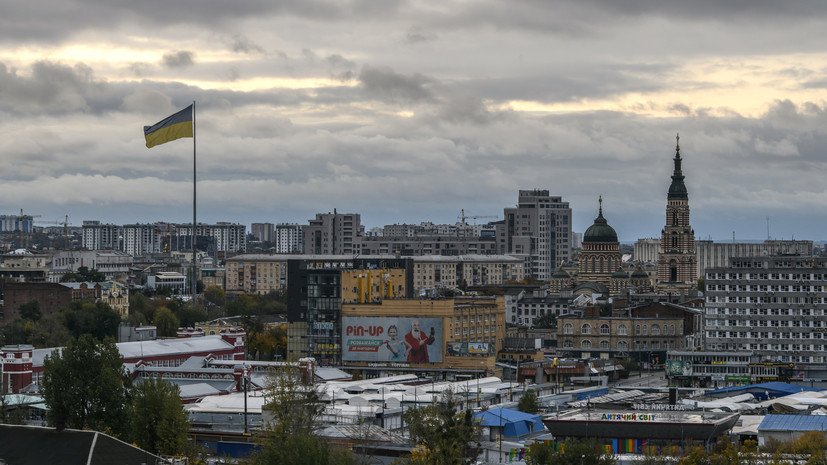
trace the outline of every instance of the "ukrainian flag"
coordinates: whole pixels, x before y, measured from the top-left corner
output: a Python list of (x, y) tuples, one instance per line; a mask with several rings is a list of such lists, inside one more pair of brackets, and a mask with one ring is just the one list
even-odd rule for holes
[(147, 149), (148, 148), (181, 138), (188, 137), (194, 137), (193, 132), (193, 104), (174, 114), (151, 126), (144, 126), (144, 131)]

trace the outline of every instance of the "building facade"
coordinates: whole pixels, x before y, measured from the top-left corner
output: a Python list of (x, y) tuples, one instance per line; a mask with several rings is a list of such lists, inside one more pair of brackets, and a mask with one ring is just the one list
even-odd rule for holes
[(275, 227), (273, 223), (251, 223), (251, 235), (257, 240), (263, 242), (275, 242)]
[(276, 225), (275, 234), (276, 252), (284, 254), (299, 254), (303, 252), (303, 238), (302, 226), (297, 224), (280, 223)]
[(288, 317), (287, 354), (288, 358), (314, 357), (321, 365), (339, 365), (342, 359), (341, 334), (342, 304), (347, 303), (376, 303), (395, 299), (412, 297), (412, 260), (402, 258), (386, 257), (354, 258), (350, 256), (305, 256), (300, 259), (290, 260), (287, 264), (287, 276), (290, 284), (287, 289)]
[(708, 269), (705, 276), (706, 294), (705, 349), (713, 351), (752, 351), (764, 361), (790, 362), (824, 373), (827, 345), (827, 276), (827, 258), (779, 256), (775, 257), (731, 258), (729, 267)]
[(667, 351), (677, 349), (685, 349), (702, 327), (702, 311), (673, 304), (656, 302), (625, 309), (615, 310), (609, 315), (601, 315), (597, 307), (588, 308), (582, 315), (565, 315), (558, 317), (558, 348), (566, 355), (582, 358), (602, 358), (606, 359), (628, 357), (647, 363), (666, 360)]
[(540, 280), (548, 280), (558, 264), (571, 261), (572, 231), (571, 233), (572, 215), (568, 202), (564, 202), (561, 197), (550, 196), (548, 190), (519, 190), (517, 207), (504, 209), (504, 220), (497, 223), (496, 233), (498, 253), (530, 256), (530, 268), (526, 270), (526, 274)]
[(315, 219), (309, 221), (309, 225), (303, 226), (303, 245), (305, 254), (328, 255), (352, 255), (359, 254), (361, 250), (361, 241), (364, 234), (364, 227), (360, 224), (360, 214), (344, 213), (339, 213), (334, 209), (334, 213), (317, 213)]
[(681, 166), (680, 147), (677, 143), (672, 180), (667, 194), (666, 225), (662, 230), (661, 243), (661, 252), (658, 258), (658, 281), (657, 286), (658, 292), (668, 294), (683, 294), (697, 285), (698, 270), (696, 261), (694, 231), (691, 227), (688, 195)]
[(82, 224), (81, 233), (81, 247), (88, 250), (121, 250), (121, 238), (122, 230), (121, 226), (110, 224), (103, 224), (99, 221), (84, 220)]
[[(387, 300), (373, 304), (343, 304), (342, 354), (343, 364), (348, 368), (360, 370), (365, 377), (402, 372), (422, 373), (436, 378), (454, 380), (457, 376), (478, 377), (496, 373), (496, 354), (501, 350), (505, 335), (505, 311), (503, 297), (459, 297), (451, 299), (411, 299)], [(391, 347), (399, 348), (396, 355)]]
[(63, 274), (78, 271), (80, 267), (85, 267), (91, 270), (96, 270), (104, 274), (107, 280), (112, 280), (119, 277), (125, 277), (129, 274), (133, 261), (133, 257), (125, 252), (96, 250), (71, 250), (67, 251), (60, 251), (53, 255), (50, 266), (50, 282), (59, 282)]

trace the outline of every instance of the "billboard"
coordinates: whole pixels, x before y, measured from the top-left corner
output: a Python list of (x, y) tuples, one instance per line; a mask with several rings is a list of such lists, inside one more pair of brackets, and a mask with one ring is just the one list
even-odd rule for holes
[(665, 371), (667, 376), (692, 376), (693, 373), (692, 368), (692, 361), (671, 360), (667, 360), (665, 364)]
[(342, 317), (342, 360), (347, 361), (418, 363), (443, 362), (442, 318), (367, 317)]
[(446, 345), (447, 354), (452, 356), (469, 355), (481, 355), (486, 356), (494, 354), (494, 344), (479, 342), (448, 342)]

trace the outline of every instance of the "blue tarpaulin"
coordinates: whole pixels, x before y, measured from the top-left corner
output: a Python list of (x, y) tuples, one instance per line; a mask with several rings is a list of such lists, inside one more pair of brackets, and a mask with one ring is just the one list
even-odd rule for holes
[(480, 412), (474, 415), (474, 419), (482, 426), (495, 427), (504, 427), (503, 434), (504, 437), (521, 437), (534, 432), (544, 431), (544, 426), (540, 416), (523, 412), (501, 408), (497, 408)]

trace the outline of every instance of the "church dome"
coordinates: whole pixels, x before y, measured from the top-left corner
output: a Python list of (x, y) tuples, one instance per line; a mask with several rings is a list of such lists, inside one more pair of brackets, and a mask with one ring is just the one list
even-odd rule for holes
[(552, 279), (570, 279), (571, 277), (566, 271), (561, 268), (559, 268), (552, 274)]
[(642, 278), (644, 279), (648, 279), (649, 277), (647, 273), (638, 267), (633, 273), (632, 276), (633, 279), (637, 278), (638, 279)]
[(587, 243), (604, 242), (618, 243), (617, 235), (614, 229), (610, 226), (602, 214), (602, 196), (600, 202), (599, 216), (594, 220), (594, 224), (587, 229), (584, 234), (583, 241)]
[(627, 279), (629, 278), (629, 274), (625, 271), (621, 269), (619, 269), (610, 277), (613, 279)]

